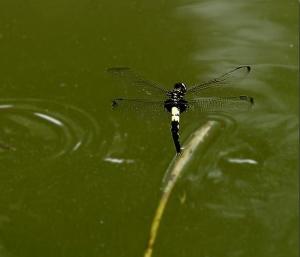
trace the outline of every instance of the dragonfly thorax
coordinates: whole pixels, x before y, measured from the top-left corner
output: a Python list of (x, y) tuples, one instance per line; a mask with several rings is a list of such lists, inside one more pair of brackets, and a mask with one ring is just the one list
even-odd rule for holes
[(176, 83), (174, 86), (173, 90), (168, 91), (167, 95), (168, 97), (168, 98), (165, 102), (164, 106), (167, 111), (170, 112), (171, 112), (172, 107), (177, 107), (181, 113), (185, 111), (186, 111), (188, 105), (186, 100), (184, 100), (184, 96), (186, 92), (186, 86), (182, 83)]
[(171, 99), (175, 101), (179, 101), (179, 100), (183, 99), (184, 96), (186, 92), (186, 86), (182, 83), (176, 83), (174, 86), (173, 90), (170, 90), (167, 94), (167, 96)]

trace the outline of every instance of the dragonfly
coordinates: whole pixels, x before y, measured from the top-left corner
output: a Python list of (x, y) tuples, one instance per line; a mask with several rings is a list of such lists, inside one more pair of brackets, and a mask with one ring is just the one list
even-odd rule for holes
[(112, 105), (113, 109), (122, 109), (128, 111), (132, 110), (137, 111), (149, 110), (156, 111), (166, 111), (171, 114), (171, 132), (176, 152), (178, 155), (183, 151), (180, 142), (179, 127), (180, 115), (189, 111), (197, 111), (201, 113), (247, 111), (254, 105), (254, 98), (246, 95), (234, 96), (211, 96), (209, 93), (210, 89), (226, 89), (228, 85), (233, 84), (248, 75), (251, 70), (250, 66), (243, 65), (235, 68), (217, 77), (196, 85), (188, 86), (182, 82), (176, 82), (172, 89), (168, 89), (156, 82), (147, 79), (130, 68), (126, 67), (116, 67), (108, 68), (107, 72), (113, 76), (124, 81), (129, 85), (133, 86), (143, 94), (144, 98), (116, 98), (112, 100)]

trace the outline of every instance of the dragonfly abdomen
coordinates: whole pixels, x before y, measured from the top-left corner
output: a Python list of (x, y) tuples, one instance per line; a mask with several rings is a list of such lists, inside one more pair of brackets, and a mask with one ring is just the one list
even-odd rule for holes
[(179, 153), (181, 152), (181, 148), (179, 138), (179, 123), (180, 111), (178, 107), (173, 106), (171, 109), (171, 115), (172, 113), (171, 120), (171, 131), (173, 140), (176, 150), (177, 153)]

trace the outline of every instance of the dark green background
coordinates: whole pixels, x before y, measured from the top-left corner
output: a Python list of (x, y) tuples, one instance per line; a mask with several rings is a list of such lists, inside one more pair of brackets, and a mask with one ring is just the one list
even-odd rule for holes
[[(209, 144), (202, 158), (191, 166), (176, 186), (162, 221), (153, 256), (194, 257), (297, 257), (298, 251), (298, 1), (292, 1), (142, 1), (111, 1), (83, 0), (23, 1), (1, 0), (0, 8), (0, 257), (125, 257), (142, 256), (148, 237), (151, 220), (161, 193), (162, 178), (175, 153), (170, 134), (168, 117), (154, 120), (129, 114), (116, 114), (111, 111), (111, 98), (135, 93), (124, 89), (104, 73), (106, 68), (119, 65), (132, 67), (149, 77), (170, 87), (177, 81), (193, 84), (221, 74), (239, 65), (247, 64), (252, 66), (252, 73), (239, 85), (242, 94), (254, 96), (256, 104), (251, 112), (235, 115), (232, 119), (223, 115), (211, 117), (225, 124), (217, 139)], [(199, 114), (186, 114), (181, 127), (183, 140), (209, 117)]]

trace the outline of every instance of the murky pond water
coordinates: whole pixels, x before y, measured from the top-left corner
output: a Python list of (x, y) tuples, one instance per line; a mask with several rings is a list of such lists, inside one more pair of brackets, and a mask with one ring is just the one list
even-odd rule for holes
[(30, 0), (25, 2), (4, 0), (0, 4), (0, 241), (0, 257), (51, 257), (55, 256), (76, 257), (143, 256), (149, 235), (150, 225), (160, 196), (163, 177), (175, 153), (169, 129), (169, 117), (156, 118), (137, 117), (133, 114), (118, 114), (111, 111), (111, 98), (132, 94), (107, 76), (105, 69), (112, 66), (129, 66), (141, 72), (146, 76), (171, 88), (174, 82), (182, 81), (189, 85), (207, 80), (240, 65), (250, 65), (252, 70), (248, 77), (238, 84), (234, 94), (251, 95), (255, 100), (255, 106), (250, 112), (232, 115), (216, 114), (211, 116), (194, 113), (182, 115), (181, 133), (183, 142), (197, 128), (207, 120), (215, 120), (221, 124), (219, 134), (208, 142), (206, 148), (179, 180), (166, 208), (154, 247), (153, 256), (208, 257), (265, 257), (298, 256), (298, 250), (298, 35), (298, 2), (266, 1), (158, 1), (154, 3), (145, 1), (61, 1), (41, 2)]

